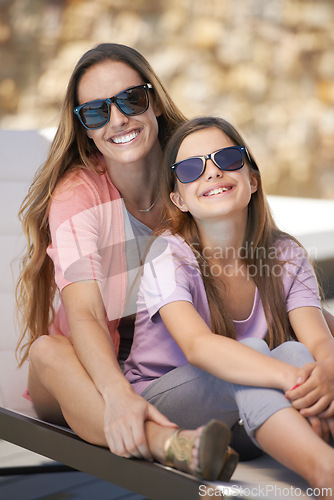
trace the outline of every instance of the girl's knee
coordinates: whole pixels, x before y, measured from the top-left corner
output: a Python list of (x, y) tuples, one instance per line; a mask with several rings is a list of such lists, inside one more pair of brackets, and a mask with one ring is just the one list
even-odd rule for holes
[(240, 342), (256, 350), (265, 354), (269, 354), (270, 352), (268, 345), (266, 343), (263, 339), (259, 338), (252, 337), (243, 340)]
[(311, 353), (303, 343), (296, 341), (287, 341), (280, 345), (272, 351), (272, 355), (276, 358), (289, 362), (297, 366), (301, 366), (306, 363), (314, 361), (314, 359)]

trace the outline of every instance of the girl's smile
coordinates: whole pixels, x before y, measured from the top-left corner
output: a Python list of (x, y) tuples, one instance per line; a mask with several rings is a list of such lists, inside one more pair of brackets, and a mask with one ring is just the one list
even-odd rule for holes
[(211, 187), (207, 188), (200, 196), (206, 197), (219, 196), (219, 195), (231, 192), (234, 188), (235, 187), (233, 184), (229, 183), (218, 183)]

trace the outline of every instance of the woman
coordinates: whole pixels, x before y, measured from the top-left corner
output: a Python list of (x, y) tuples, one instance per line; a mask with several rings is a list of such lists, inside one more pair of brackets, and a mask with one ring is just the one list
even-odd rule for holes
[[(90, 442), (109, 447), (114, 453), (126, 457), (143, 457), (174, 465), (175, 454), (168, 441), (176, 426), (135, 393), (123, 375), (121, 367), (128, 354), (132, 340), (136, 295), (136, 276), (147, 239), (163, 216), (157, 183), (163, 150), (170, 134), (184, 120), (146, 60), (134, 49), (118, 44), (102, 44), (84, 54), (77, 64), (70, 79), (61, 112), (60, 123), (46, 161), (37, 174), (19, 213), (27, 240), (27, 250), (17, 288), (17, 300), (21, 318), (22, 334), (20, 341), (22, 363), (29, 357), (28, 393), (40, 418), (59, 424), (67, 423), (78, 435)], [(230, 430), (220, 423), (214, 422), (196, 431), (179, 431), (173, 442), (186, 437), (199, 454), (194, 460), (190, 455), (186, 469), (200, 476), (215, 480), (223, 471)], [(214, 447), (218, 455), (214, 471), (207, 462)], [(54, 303), (57, 296), (60, 304), (55, 312)]]
[[(120, 368), (128, 354), (132, 339), (134, 305), (136, 293), (135, 275), (145, 248), (147, 237), (161, 219), (163, 211), (156, 184), (163, 149), (170, 134), (184, 120), (145, 59), (133, 49), (118, 44), (102, 44), (84, 55), (78, 63), (71, 77), (61, 112), (61, 120), (47, 160), (39, 172), (22, 206), (20, 214), (27, 239), (27, 251), (17, 289), (17, 298), (21, 319), (22, 334), (20, 343), (22, 362), (29, 357), (29, 392), (39, 417), (60, 424), (66, 422), (84, 439), (97, 444), (108, 445), (111, 451), (122, 456), (154, 457), (163, 462), (165, 453), (160, 450), (175, 427), (142, 398), (138, 397), (125, 379)], [(59, 294), (60, 308), (55, 312), (53, 305)], [(154, 421), (160, 424), (157, 428), (150, 424)]]
[[(309, 481), (313, 487), (334, 488), (334, 451), (312, 429), (302, 415), (312, 417), (315, 428), (322, 423), (325, 441), (334, 435), (334, 341), (322, 314), (317, 282), (305, 251), (293, 237), (279, 230), (272, 217), (262, 189), (260, 172), (255, 161), (238, 132), (227, 121), (209, 117), (191, 120), (181, 125), (171, 138), (165, 153), (163, 194), (167, 209), (167, 217), (149, 251), (141, 283), (133, 346), (125, 367), (125, 374), (139, 393), (179, 425), (196, 426), (210, 418), (219, 418), (232, 427), (242, 417), (248, 436), (260, 447)], [(291, 404), (290, 399), (302, 409), (299, 413)], [(288, 342), (292, 337), (300, 342)]]

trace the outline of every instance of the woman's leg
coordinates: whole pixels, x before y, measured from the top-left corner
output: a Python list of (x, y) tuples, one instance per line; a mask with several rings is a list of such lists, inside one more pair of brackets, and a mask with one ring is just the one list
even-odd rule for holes
[(82, 438), (92, 443), (107, 446), (103, 430), (104, 426), (104, 402), (88, 374), (79, 360), (70, 341), (65, 337), (59, 335), (47, 336), (39, 337), (31, 346), (28, 385), (29, 393), (33, 401), (36, 412), (39, 418), (58, 424), (64, 425), (65, 421)]
[[(32, 345), (30, 352), (29, 380), (28, 387), (39, 418), (61, 425), (67, 424), (81, 437), (89, 442), (108, 447), (104, 432), (104, 401), (87, 373), (80, 362), (69, 340), (64, 337), (56, 335), (52, 336), (43, 336)], [(175, 431), (175, 428), (161, 426), (148, 420), (145, 424), (145, 429), (148, 446), (153, 457), (161, 463), (166, 463), (165, 449), (166, 443)], [(187, 438), (189, 447), (193, 449), (192, 468), (196, 469), (199, 459), (197, 450), (203, 443), (203, 428), (193, 430), (183, 430), (179, 433), (183, 440)], [(209, 448), (209, 457), (211, 449), (217, 449), (217, 442), (225, 441), (226, 430), (218, 429), (217, 439), (211, 440), (211, 444), (206, 438), (205, 446)], [(216, 459), (217, 464), (223, 466), (226, 447)], [(187, 470), (188, 465), (177, 463), (176, 468)], [(207, 477), (207, 479), (215, 479), (215, 477)]]

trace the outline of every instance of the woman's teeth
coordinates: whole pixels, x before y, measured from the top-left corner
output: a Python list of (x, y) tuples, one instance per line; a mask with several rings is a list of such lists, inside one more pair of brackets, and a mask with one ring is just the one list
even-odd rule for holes
[(112, 138), (112, 142), (116, 143), (117, 144), (122, 144), (130, 142), (132, 140), (139, 135), (139, 131), (137, 131), (123, 136), (121, 136)]
[(233, 188), (230, 186), (231, 187), (226, 187), (213, 189), (205, 194), (204, 196), (210, 196), (220, 194), (229, 190)]

